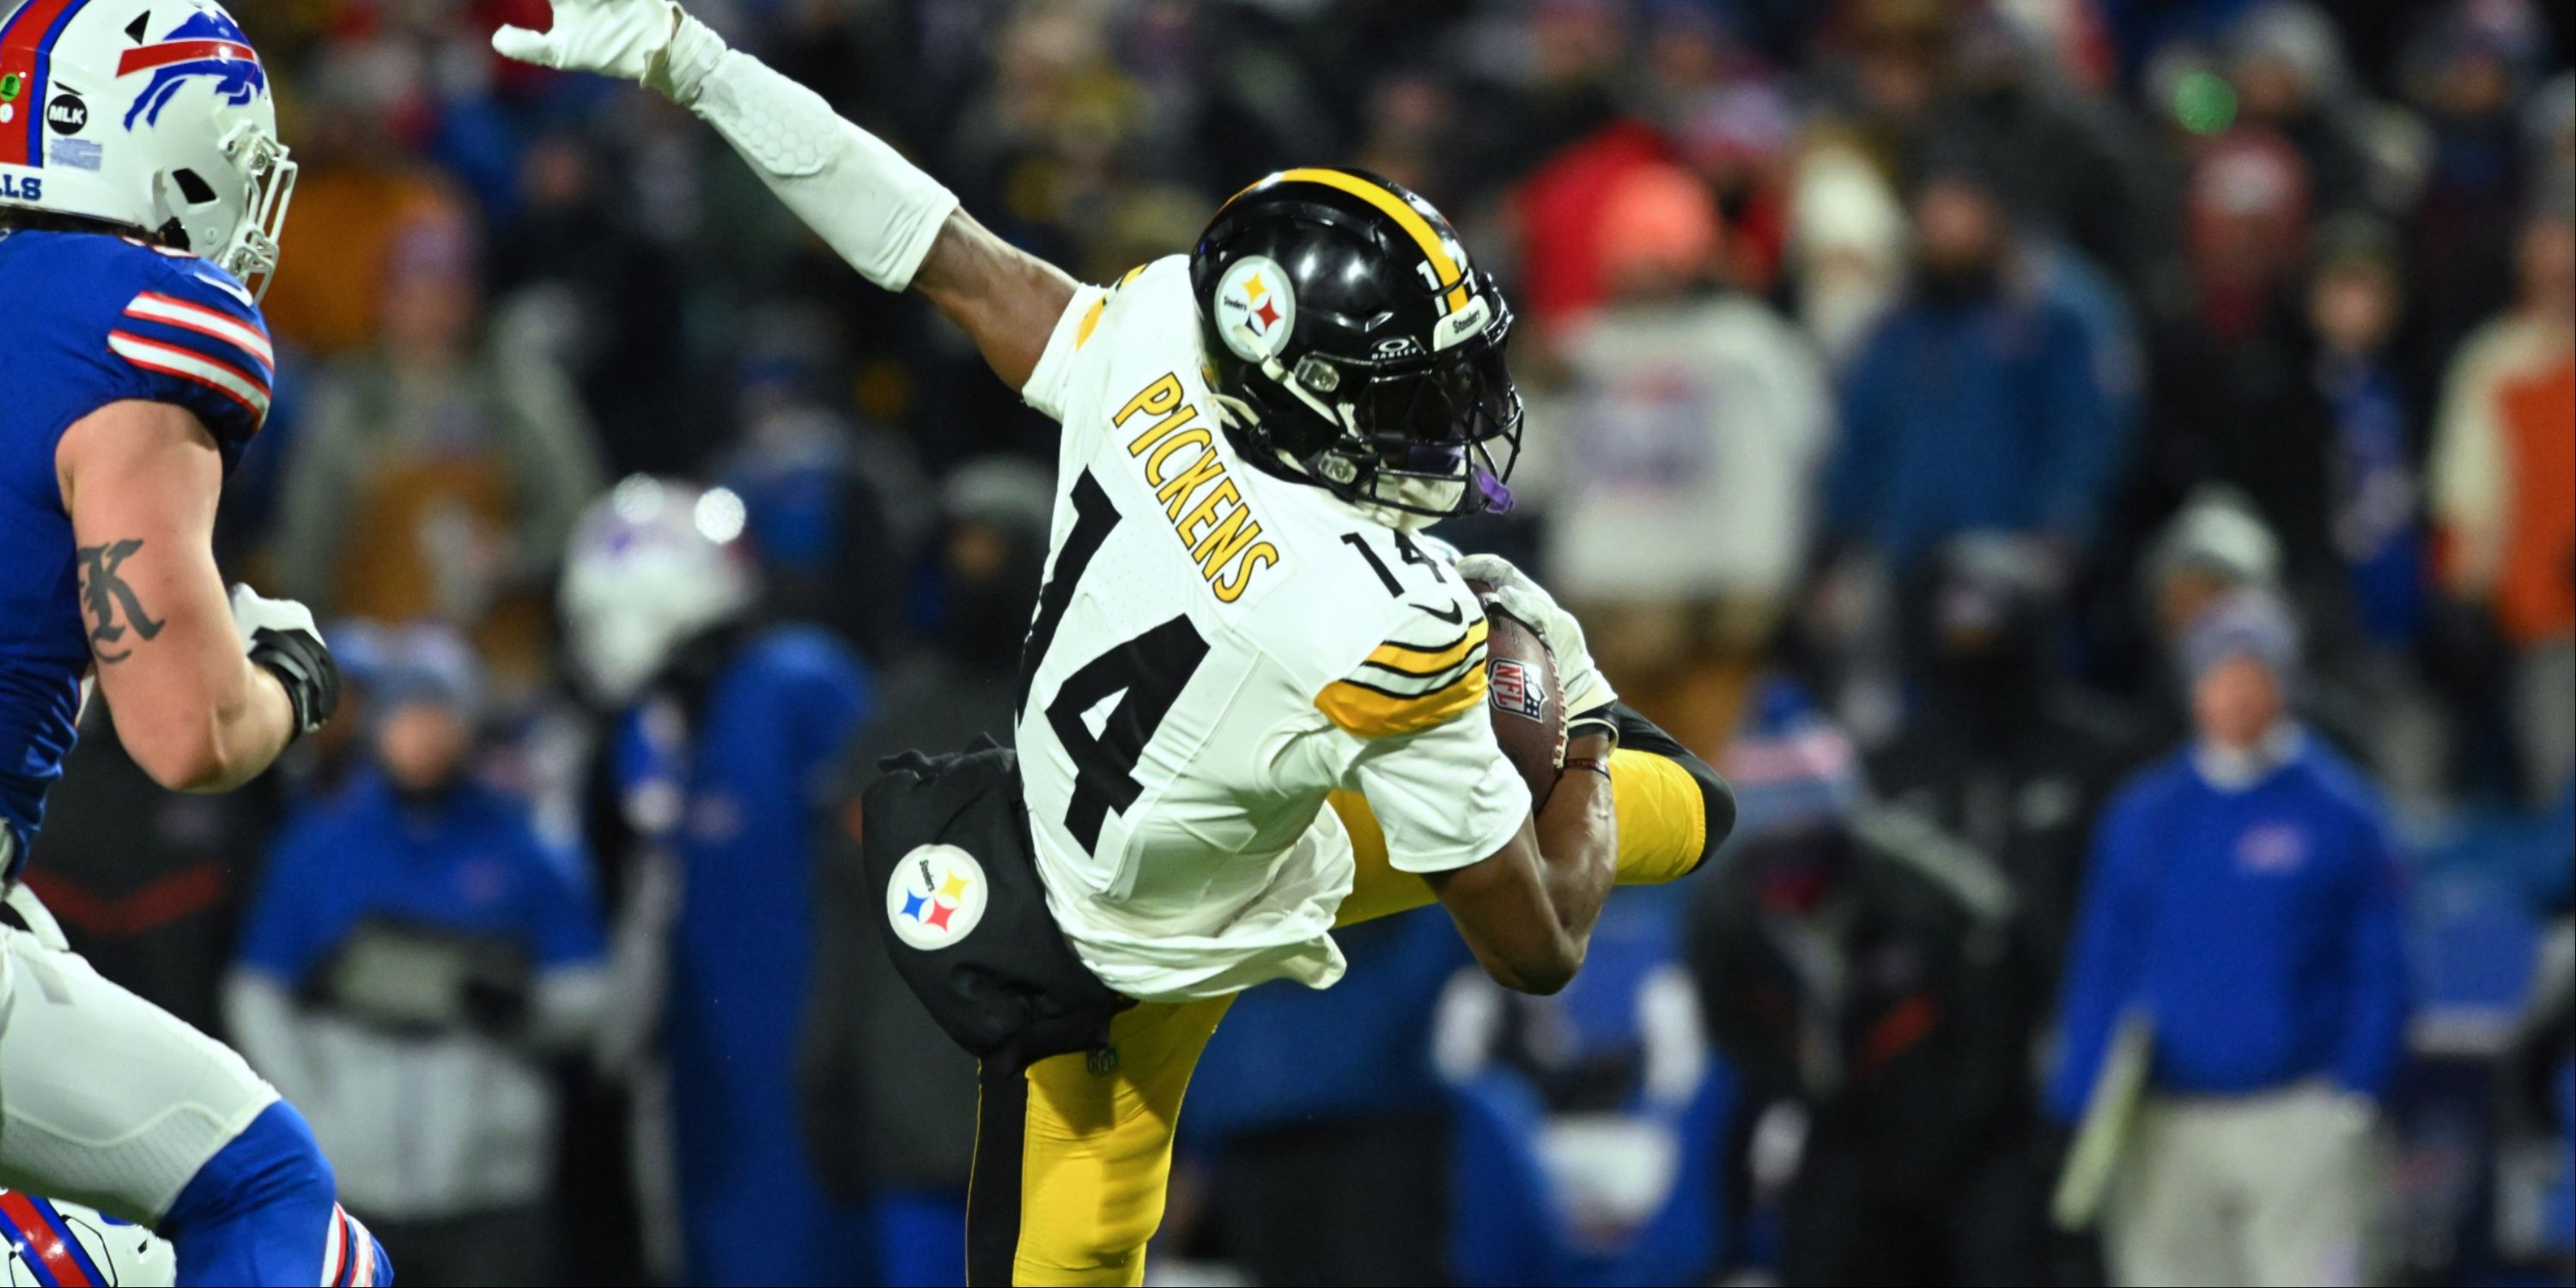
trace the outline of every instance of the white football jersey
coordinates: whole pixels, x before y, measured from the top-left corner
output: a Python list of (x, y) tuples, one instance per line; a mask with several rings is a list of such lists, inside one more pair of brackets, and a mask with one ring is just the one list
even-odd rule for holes
[(1346, 967), (1328, 932), (1354, 877), (1350, 841), (1324, 799), (1337, 788), (1362, 791), (1383, 827), (1394, 867), (1424, 874), (1462, 867), (1500, 850), (1528, 816), (1532, 798), (1495, 740), (1486, 710), (1485, 619), (1442, 546), (1405, 536), (1319, 488), (1272, 475), (1236, 453), (1205, 380), (1187, 259), (1176, 255), (1135, 270), (1114, 288), (1083, 288), (1059, 323), (1023, 395), (1063, 425), (1049, 568), (1026, 652), (1017, 742), (1038, 862), (1056, 919), (1083, 960), (1107, 985), (1139, 1000), (1169, 1001), (1223, 994), (1276, 977), (1329, 986)]

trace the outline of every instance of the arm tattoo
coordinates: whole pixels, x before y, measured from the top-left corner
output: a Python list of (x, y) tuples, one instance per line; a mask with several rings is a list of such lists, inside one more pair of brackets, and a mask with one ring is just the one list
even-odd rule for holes
[(83, 610), (92, 622), (89, 638), (94, 656), (102, 663), (115, 663), (131, 655), (131, 645), (120, 651), (108, 651), (124, 641), (129, 631), (148, 643), (162, 630), (167, 621), (150, 618), (133, 587), (119, 574), (118, 568), (144, 544), (136, 537), (100, 545), (80, 547), (77, 552), (81, 568)]

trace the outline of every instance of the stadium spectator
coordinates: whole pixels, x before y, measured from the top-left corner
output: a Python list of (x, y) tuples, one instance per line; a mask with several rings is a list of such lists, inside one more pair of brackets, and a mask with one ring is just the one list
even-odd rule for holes
[(1954, 83), (1940, 114), (1944, 129), (1974, 139), (1995, 155), (2017, 190), (2027, 195), (2034, 223), (2073, 246), (2083, 259), (2128, 287), (2144, 286), (2161, 241), (2170, 198), (2153, 190), (2154, 166), (2134, 119), (2085, 89), (2089, 73), (2053, 62), (2042, 11), (2000, 7), (1966, 11)]
[(1881, 323), (1842, 378), (1842, 437), (1825, 493), (1829, 531), (1878, 553), (1902, 575), (1954, 534), (1983, 529), (2031, 534), (2057, 543), (2070, 558), (2089, 538), (2112, 471), (2123, 457), (2117, 387), (2098, 332), (2079, 306), (2026, 274), (2011, 210), (1990, 171), (1971, 153), (1935, 157), (1913, 192), (1915, 270), (1907, 301)]
[(2234, 589), (2252, 587), (2278, 593), (2283, 582), (2283, 560), (2278, 537), (2240, 492), (2223, 484), (2208, 484), (2196, 490), (2158, 533), (2145, 558), (2141, 589), (2161, 662), (2168, 661), (2202, 611)]
[(1726, 865), (1695, 893), (1689, 959), (1713, 1038), (1742, 1077), (1756, 1186), (1782, 1192), (1780, 1272), (1785, 1283), (2042, 1283), (2047, 1272), (2027, 1064), (2037, 997), (2011, 885), (1990, 861), (1918, 814), (1871, 803), (1857, 753), (1841, 730), (1807, 710), (1793, 690), (1775, 681), (1723, 763), (1742, 812)]
[(1749, 67), (1735, 68), (1729, 58), (1730, 79), (1700, 90), (1680, 108), (1679, 142), (1683, 161), (1709, 185), (1723, 219), (1715, 278), (1724, 285), (1768, 299), (1778, 287), (1790, 231), (1792, 174), (1796, 163), (1796, 107), (1785, 86)]
[(874, 426), (853, 426), (807, 391), (812, 382), (793, 359), (754, 350), (747, 361), (740, 403), (744, 427), (740, 443), (719, 463), (718, 481), (744, 498), (770, 612), (828, 627), (879, 662), (897, 656), (907, 631), (905, 584), (933, 516), (924, 480), (904, 440)]
[(2524, 794), (2533, 805), (2549, 800), (2576, 769), (2576, 732), (2567, 715), (2576, 705), (2576, 496), (2566, 484), (2576, 473), (2576, 202), (2561, 178), (2560, 191), (2543, 196), (2521, 230), (2519, 248), (2520, 294), (2512, 307), (2472, 334), (2453, 359), (2437, 423), (2431, 468), (2432, 509), (2444, 541), (2443, 580), (2452, 594), (2486, 608), (2515, 656), (2511, 722), (2518, 738)]
[(2358, 752), (2399, 809), (2417, 817), (2437, 809), (2450, 765), (2447, 718), (2421, 676), (2417, 660), (2426, 642), (2429, 589), (2428, 547), (2418, 463), (2421, 409), (2395, 344), (2406, 304), (2394, 230), (2373, 217), (2350, 215), (2322, 229), (2307, 292), (2306, 313), (2312, 354), (2307, 385), (2292, 413), (2321, 423), (2325, 531), (2316, 542), (2327, 552), (2302, 600), (2305, 619), (2327, 626), (2312, 662), (2312, 709), (2320, 724)]
[(531, 689), (548, 661), (550, 633), (540, 592), (557, 564), (575, 514), (602, 484), (595, 430), (572, 386), (539, 348), (479, 334), (479, 276), (474, 234), (460, 217), (409, 222), (392, 241), (381, 275), (381, 332), (373, 345), (331, 365), (292, 444), (273, 555), (281, 585), (328, 611), (399, 621), (430, 616), (469, 632), (508, 693)]
[(548, 1207), (559, 1105), (547, 1062), (584, 1051), (607, 1004), (604, 938), (582, 858), (540, 839), (524, 804), (475, 781), (472, 770), (481, 677), (461, 638), (426, 625), (390, 635), (369, 703), (372, 764), (332, 797), (306, 805), (287, 821), (247, 911), (238, 964), (226, 985), (226, 1014), (246, 1058), (299, 1104), (332, 1154), (345, 1200), (404, 1252), (405, 1283), (459, 1285), (550, 1281), (561, 1268)]
[(2303, 396), (2306, 371), (2294, 291), (2306, 252), (2311, 207), (2305, 164), (2290, 145), (2266, 131), (2243, 129), (2199, 143), (2182, 194), (2186, 301), (2163, 310), (2150, 331), (2149, 410), (2140, 470), (2128, 482), (2149, 522), (2158, 520), (2195, 486), (2216, 481), (2237, 488), (2286, 543), (2306, 542), (2292, 560), (2302, 570), (2325, 563), (2324, 442), (2316, 417), (2294, 417), (2287, 408)]
[(698, 397), (706, 386), (684, 324), (692, 296), (686, 274), (705, 265), (687, 263), (667, 203), (638, 204), (623, 198), (628, 176), (598, 144), (561, 127), (529, 142), (521, 155), (511, 217), (489, 225), (488, 294), (498, 311), (539, 320), (553, 335), (542, 337), (576, 383), (593, 422), (603, 427), (600, 446), (613, 471), (683, 468), (697, 463), (704, 448)]
[(2407, 1009), (2400, 861), (2372, 787), (2300, 727), (2287, 704), (2297, 679), (2297, 629), (2276, 596), (2244, 588), (2204, 608), (2182, 641), (2195, 733), (2192, 744), (2147, 768), (2109, 807), (2100, 825), (2060, 1015), (2061, 1047), (2048, 1098), (2061, 1121), (2132, 1114), (2103, 1221), (2115, 1283), (2360, 1284), (2381, 1275), (2373, 1239), (2384, 1188), (2378, 1142), (2380, 1115), (2401, 1055)]
[(1690, 746), (1712, 755), (1731, 727), (1745, 685), (1792, 589), (1812, 523), (1812, 479), (1831, 438), (1833, 407), (1822, 364), (1806, 339), (1760, 299), (1709, 286), (1722, 242), (1717, 204), (1695, 175), (1674, 165), (1637, 168), (1616, 181), (1601, 210), (1599, 257), (1614, 294), (1609, 304), (1570, 323), (1560, 345), (1571, 387), (1556, 433), (1540, 446), (1550, 493), (1544, 561), (1552, 581), (1581, 596), (1604, 669), (1632, 701)]
[(1896, 739), (1869, 756), (1870, 780), (1890, 805), (1922, 816), (1994, 862), (2015, 890), (2032, 963), (2044, 979), (2039, 995), (2048, 996), (2073, 928), (2091, 826), (2102, 803), (2141, 756), (2147, 732), (2127, 709), (2071, 679), (2058, 664), (2060, 600), (2047, 559), (2019, 538), (1972, 534), (1948, 543), (1908, 590), (1902, 613), (1907, 628), (1905, 669), (1913, 705)]
[(1793, 184), (1789, 254), (1797, 320), (1841, 372), (1903, 290), (1908, 234), (1903, 206), (1885, 180), (1854, 148), (1827, 143), (1809, 147), (1799, 161)]
[(851, 1277), (851, 1251), (865, 1246), (860, 1211), (826, 1193), (805, 1147), (796, 1075), (798, 1033), (813, 982), (815, 840), (824, 824), (828, 773), (872, 709), (872, 676), (848, 644), (811, 625), (761, 623), (752, 612), (758, 584), (743, 539), (749, 516), (732, 492), (633, 475), (583, 511), (568, 554), (560, 602), (567, 653), (584, 694), (609, 718), (598, 795), (616, 803), (594, 846), (627, 873), (660, 869), (677, 890), (676, 916), (644, 901), (630, 924), (651, 951), (635, 959), (630, 999), (658, 1012), (670, 1150), (657, 1186), (673, 1205), (644, 1219), (677, 1228), (686, 1283), (834, 1284)]
[(290, 220), (281, 248), (296, 266), (278, 276), (262, 306), (278, 337), (324, 360), (359, 350), (375, 340), (382, 315), (379, 290), (399, 240), (418, 226), (449, 223), (467, 217), (467, 197), (418, 150), (402, 127), (424, 70), (401, 43), (375, 31), (319, 42), (296, 82), (308, 97), (309, 109), (293, 116), (294, 145), (301, 170), (293, 198), (303, 218)]
[(2421, 151), (2420, 127), (2401, 111), (2368, 99), (2350, 73), (2341, 31), (2323, 8), (2306, 0), (2266, 0), (2247, 9), (2226, 35), (2224, 56), (2239, 119), (2250, 126), (2279, 133), (2301, 155), (2319, 208), (2328, 212), (2385, 211), (2412, 199), (2418, 178), (2393, 157)]
[[(2426, 304), (2422, 334), (2428, 355), (2447, 352), (2481, 319), (2479, 311), (2511, 291), (2513, 238), (2527, 181), (2521, 155), (2530, 142), (2523, 113), (2532, 91), (2544, 54), (2540, 14), (2524, 0), (2494, 0), (2490, 3), (2449, 5), (2425, 17), (2397, 60), (2397, 81), (2431, 133), (2425, 186), (2410, 218), (2411, 257), (2418, 262), (2412, 292)], [(2548, 174), (2546, 162), (2534, 157), (2533, 177)]]
[(1675, 145), (1665, 133), (1622, 109), (1618, 84), (1625, 71), (1632, 13), (1629, 6), (1604, 0), (1544, 0), (1531, 6), (1531, 52), (1519, 93), (1503, 96), (1476, 141), (1511, 157), (1509, 173), (1527, 167), (1509, 194), (1524, 282), (1516, 304), (1542, 332), (1605, 300), (1609, 284), (1600, 261), (1602, 212), (1616, 180), (1633, 169), (1671, 161)]
[(2123, 579), (2109, 590), (2110, 603), (2100, 615), (2108, 621), (2090, 642), (2107, 656), (2100, 669), (2125, 683), (2120, 692), (2148, 732), (2148, 745), (2170, 745), (2188, 734), (2187, 705), (2176, 665), (2182, 639), (2204, 610), (2236, 589), (2252, 587), (2279, 594), (2285, 577), (2280, 540), (2242, 491), (2225, 483), (2206, 483), (2196, 488), (2145, 544), (2133, 585)]

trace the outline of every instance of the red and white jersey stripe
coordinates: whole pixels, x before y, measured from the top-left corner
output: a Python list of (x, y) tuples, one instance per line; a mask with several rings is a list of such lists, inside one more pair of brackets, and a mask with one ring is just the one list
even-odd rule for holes
[(335, 1203), (328, 1227), (319, 1288), (371, 1288), (375, 1285), (378, 1267), (375, 1240), (363, 1225)]
[(159, 292), (146, 292), (135, 297), (125, 310), (126, 317), (165, 323), (233, 347), (257, 361), (259, 371), (265, 376), (274, 372), (275, 356), (268, 335), (255, 323)]
[(265, 417), (270, 405), (271, 393), (263, 368), (260, 374), (175, 344), (150, 339), (126, 330), (111, 331), (108, 340), (110, 349), (137, 367), (194, 382), (225, 396), (251, 414), (254, 422)]

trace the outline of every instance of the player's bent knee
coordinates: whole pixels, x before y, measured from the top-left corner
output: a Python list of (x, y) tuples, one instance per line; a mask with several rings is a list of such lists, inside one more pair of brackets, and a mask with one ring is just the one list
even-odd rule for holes
[(177, 1251), (180, 1284), (276, 1284), (379, 1285), (391, 1283), (391, 1267), (381, 1247), (363, 1225), (338, 1206), (334, 1173), (301, 1114), (283, 1100), (274, 1103), (199, 1169), (159, 1224)]

